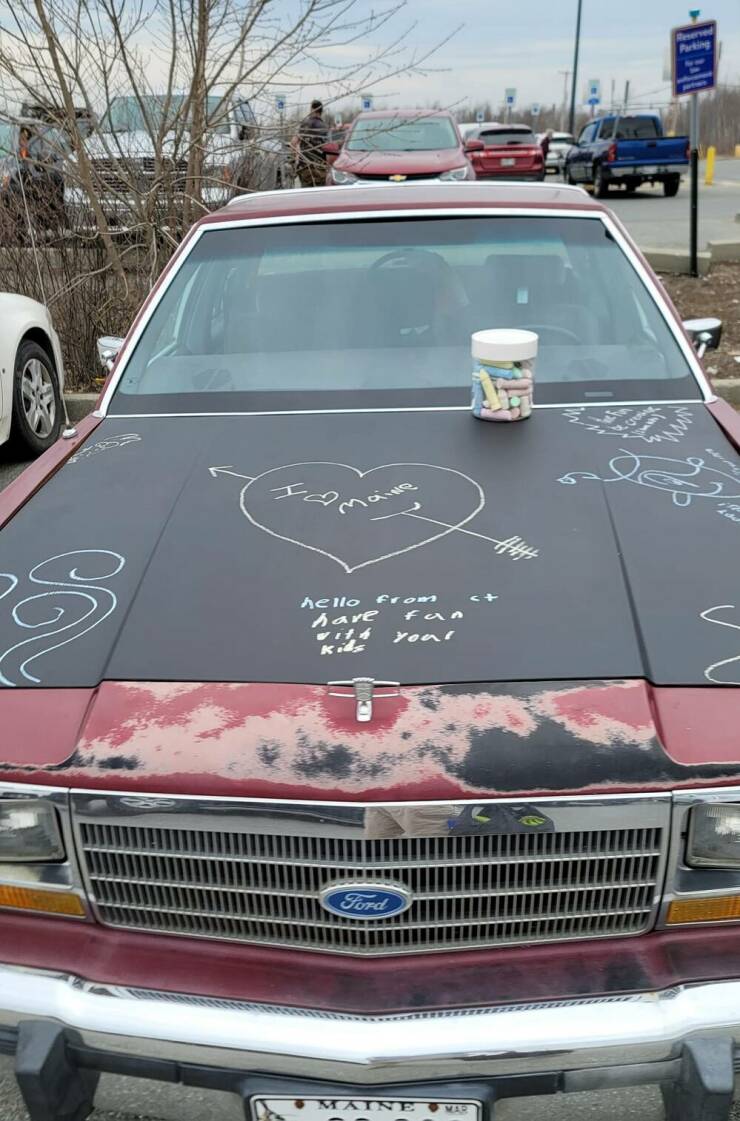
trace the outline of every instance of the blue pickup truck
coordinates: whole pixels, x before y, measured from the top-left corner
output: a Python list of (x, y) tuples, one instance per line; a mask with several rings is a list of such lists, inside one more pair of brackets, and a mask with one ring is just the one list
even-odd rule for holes
[(612, 186), (620, 186), (630, 193), (646, 182), (663, 184), (664, 194), (669, 197), (675, 196), (679, 190), (681, 170), (688, 165), (689, 146), (688, 137), (664, 136), (660, 117), (652, 114), (626, 115), (613, 114), (592, 120), (581, 131), (577, 143), (567, 154), (564, 167), (565, 180), (572, 184), (593, 184), (595, 196), (604, 197)]

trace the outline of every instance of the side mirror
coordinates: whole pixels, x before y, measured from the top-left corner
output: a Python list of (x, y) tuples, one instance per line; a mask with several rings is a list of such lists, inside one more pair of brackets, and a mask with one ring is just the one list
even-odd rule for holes
[(110, 372), (124, 342), (123, 338), (109, 336), (105, 336), (97, 339), (97, 348), (99, 360), (106, 371)]
[(682, 323), (701, 359), (707, 349), (715, 349), (719, 347), (721, 339), (723, 325), (720, 319), (711, 317), (686, 320)]
[(321, 147), (324, 153), (329, 156), (338, 156), (340, 152), (340, 145), (335, 142), (331, 141), (326, 143)]
[(471, 139), (465, 142), (464, 149), (466, 153), (473, 153), (482, 151), (486, 148), (484, 142), (479, 139)]

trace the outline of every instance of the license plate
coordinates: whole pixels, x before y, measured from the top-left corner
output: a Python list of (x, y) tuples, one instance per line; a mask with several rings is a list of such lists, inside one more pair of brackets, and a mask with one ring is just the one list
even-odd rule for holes
[(437, 1100), (363, 1098), (309, 1097), (300, 1098), (286, 1097), (266, 1097), (254, 1096), (251, 1100), (253, 1121), (350, 1121), (447, 1121), (480, 1121), (482, 1103), (473, 1101), (437, 1099)]
[(502, 158), (501, 163), (502, 166), (515, 166), (516, 162), (515, 158)]

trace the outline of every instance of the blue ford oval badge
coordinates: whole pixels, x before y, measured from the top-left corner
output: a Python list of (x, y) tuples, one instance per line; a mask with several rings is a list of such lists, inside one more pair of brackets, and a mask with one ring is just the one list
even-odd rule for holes
[(410, 907), (412, 900), (411, 893), (403, 886), (378, 883), (358, 883), (346, 881), (329, 885), (320, 892), (320, 902), (324, 909), (336, 916), (356, 920), (379, 920), (403, 913)]

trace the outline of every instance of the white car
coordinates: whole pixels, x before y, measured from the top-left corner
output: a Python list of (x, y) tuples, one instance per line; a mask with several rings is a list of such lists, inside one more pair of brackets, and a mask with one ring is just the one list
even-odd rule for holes
[(59, 436), (62, 414), (63, 366), (59, 341), (46, 306), (32, 299), (11, 293), (0, 293), (0, 446), (10, 438), (21, 452), (37, 455), (46, 450)]
[[(546, 174), (555, 173), (563, 173), (565, 162), (565, 158), (570, 148), (576, 144), (575, 138), (570, 133), (564, 132), (553, 132), (546, 160)], [(540, 133), (539, 140), (544, 135)]]

